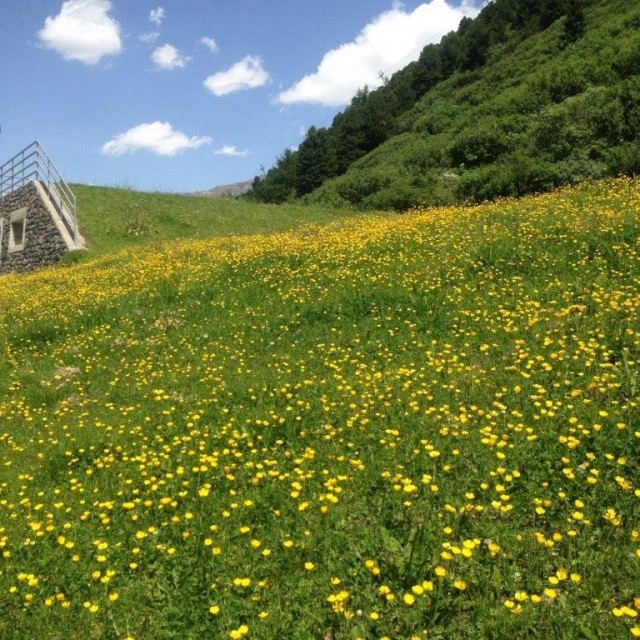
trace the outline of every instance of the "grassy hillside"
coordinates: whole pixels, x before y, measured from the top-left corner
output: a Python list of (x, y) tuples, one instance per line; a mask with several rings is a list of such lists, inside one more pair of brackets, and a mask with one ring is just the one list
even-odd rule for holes
[(163, 243), (63, 269), (0, 278), (0, 638), (7, 639), (317, 638), (576, 639), (620, 640), (640, 635), (640, 493), (638, 407), (640, 328), (640, 181), (621, 180), (582, 186), (548, 195), (469, 208), (444, 208), (398, 216), (356, 218), (280, 234)]
[(89, 241), (92, 255), (160, 242), (200, 238), (232, 234), (240, 235), (258, 233), (268, 233), (293, 229), (310, 224), (323, 224), (354, 214), (353, 208), (333, 209), (317, 206), (288, 205), (276, 206), (228, 198), (195, 197), (186, 195), (140, 192), (128, 189), (107, 188), (75, 184), (72, 188), (77, 197), (80, 230)]
[(640, 101), (640, 35), (640, 4), (623, 0), (606, 0), (588, 9), (586, 35), (570, 47), (562, 48), (563, 27), (562, 19), (545, 31), (524, 40), (514, 48), (504, 47), (483, 69), (457, 75), (435, 87), (400, 120), (401, 133), (352, 166), (345, 175), (328, 182), (308, 199), (312, 202), (348, 203), (377, 208), (406, 208), (420, 203), (434, 204), (458, 201), (480, 201), (498, 196), (524, 194), (590, 178), (619, 173), (640, 173), (640, 113), (637, 108)]
[[(572, 42), (567, 41), (568, 16), (560, 17), (543, 30), (528, 22), (518, 24), (519, 18), (536, 16), (535, 2), (518, 3), (531, 6), (514, 9), (519, 0), (497, 0), (488, 4), (476, 21), (463, 21), (458, 32), (447, 35), (440, 45), (426, 46), (419, 60), (398, 73), (384, 86), (373, 92), (362, 91), (328, 129), (311, 129), (297, 152), (285, 152), (264, 180), (255, 184), (254, 195), (265, 200), (305, 195), (304, 201), (332, 205), (395, 210), (460, 202), (480, 202), (500, 196), (513, 196), (543, 191), (579, 181), (613, 175), (638, 175), (640, 164), (640, 3), (626, 0), (573, 0), (572, 5), (584, 4), (584, 32)], [(469, 54), (482, 45), (481, 65), (469, 66)], [(552, 8), (562, 2), (543, 3)], [(492, 36), (498, 39), (487, 49)]]

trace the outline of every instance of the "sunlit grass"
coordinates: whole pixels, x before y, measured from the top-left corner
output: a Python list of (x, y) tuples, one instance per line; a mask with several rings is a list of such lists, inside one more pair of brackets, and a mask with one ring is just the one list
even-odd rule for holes
[(330, 209), (318, 206), (284, 205), (276, 206), (235, 198), (211, 198), (177, 194), (141, 192), (131, 189), (73, 185), (73, 190), (77, 197), (80, 230), (89, 240), (91, 252), (83, 256), (83, 260), (124, 248), (149, 245), (160, 242), (221, 236), (281, 232), (313, 224), (324, 224), (355, 214), (353, 209)]
[(640, 634), (640, 499), (638, 398), (640, 335), (640, 182), (620, 179), (519, 201), (343, 220), (285, 233), (167, 242), (78, 265), (0, 280), (0, 638), (290, 638), (347, 639), (631, 638)]

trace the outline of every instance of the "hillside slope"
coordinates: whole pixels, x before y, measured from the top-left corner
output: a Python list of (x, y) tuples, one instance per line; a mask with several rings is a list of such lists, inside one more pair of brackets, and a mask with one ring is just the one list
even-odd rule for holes
[(640, 172), (640, 4), (623, 0), (609, 0), (592, 5), (587, 12), (586, 34), (572, 45), (562, 48), (563, 24), (562, 19), (545, 31), (530, 37), (511, 49), (500, 50), (486, 66), (475, 72), (461, 73), (439, 84), (401, 118), (400, 133), (352, 165), (344, 176), (327, 182), (308, 199), (312, 202), (348, 203), (377, 208), (406, 208), (419, 204), (434, 204), (458, 201), (480, 201), (498, 196), (520, 195), (582, 180), (611, 174)]
[(79, 223), (82, 232), (89, 242), (91, 251), (82, 258), (76, 254), (71, 259), (84, 259), (105, 253), (162, 242), (221, 236), (280, 232), (314, 224), (323, 224), (356, 214), (352, 207), (343, 209), (320, 206), (303, 206), (299, 203), (276, 206), (236, 199), (136, 191), (129, 189), (99, 187), (75, 184), (72, 191), (77, 195)]
[(535, 198), (383, 216), (363, 216), (287, 233), (161, 243), (67, 268), (0, 277), (0, 634), (3, 640), (313, 639), (582, 640), (630, 640), (640, 634), (640, 491), (638, 407), (640, 372), (640, 181), (622, 180), (586, 185)]
[[(257, 200), (282, 201), (304, 196), (304, 201), (332, 205), (395, 209), (468, 201), (477, 202), (498, 196), (521, 195), (591, 178), (640, 172), (640, 3), (623, 0), (571, 0), (564, 2), (497, 0), (488, 4), (477, 19), (463, 21), (458, 31), (447, 35), (439, 45), (427, 45), (418, 60), (393, 76), (386, 85), (374, 91), (362, 90), (327, 130), (311, 128), (297, 151), (285, 150), (263, 181), (257, 181), (252, 192)], [(580, 21), (569, 39), (570, 7), (583, 6)]]

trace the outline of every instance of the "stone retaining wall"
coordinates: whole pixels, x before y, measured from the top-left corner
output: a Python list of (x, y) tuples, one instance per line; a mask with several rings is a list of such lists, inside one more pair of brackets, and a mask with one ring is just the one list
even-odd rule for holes
[[(65, 230), (60, 227), (62, 223), (39, 183), (32, 182), (0, 199), (0, 273), (28, 271), (56, 264), (73, 245), (69, 246), (69, 237), (65, 238)], [(21, 239), (19, 221), (20, 217), (24, 217), (22, 245), (15, 246), (15, 239)], [(12, 229), (12, 217), (16, 226)]]

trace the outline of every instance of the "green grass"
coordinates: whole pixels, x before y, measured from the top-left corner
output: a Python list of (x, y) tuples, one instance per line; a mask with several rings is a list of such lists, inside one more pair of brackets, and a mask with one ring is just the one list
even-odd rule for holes
[(313, 206), (260, 204), (240, 199), (198, 197), (175, 194), (140, 192), (129, 189), (99, 187), (74, 184), (72, 188), (77, 197), (80, 232), (89, 240), (92, 256), (127, 248), (180, 239), (199, 238), (231, 234), (238, 235), (279, 232), (312, 224), (325, 224), (338, 219), (354, 215), (353, 208), (332, 209)]
[(640, 632), (640, 494), (638, 398), (640, 341), (640, 182), (622, 180), (590, 184), (541, 197), (396, 215), (348, 218), (288, 232), (153, 243), (64, 268), (0, 277), (0, 637), (9, 640), (137, 640), (222, 638), (347, 640), (364, 639), (517, 640), (622, 640)]

